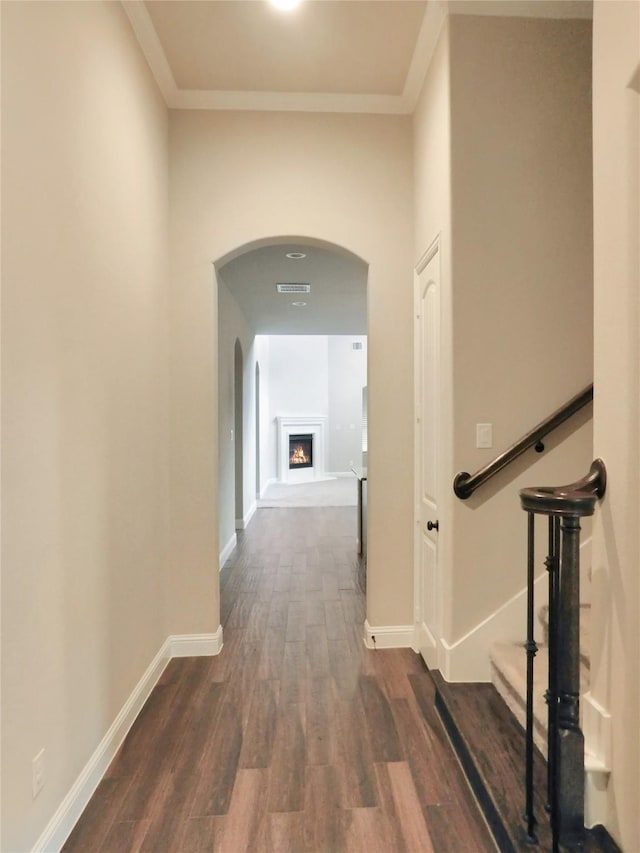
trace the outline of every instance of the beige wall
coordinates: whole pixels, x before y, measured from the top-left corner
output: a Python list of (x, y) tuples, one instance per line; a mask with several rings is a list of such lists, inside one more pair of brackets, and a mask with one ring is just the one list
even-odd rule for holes
[[(474, 472), (592, 381), (592, 208), (590, 87), (591, 73), (591, 34), (589, 21), (454, 16), (451, 20), (451, 110), (453, 245), (453, 471)], [(454, 500), (452, 521), (456, 534), (451, 557), (452, 584), (447, 641), (458, 640), (525, 585), (525, 517), (519, 507), (518, 491), (522, 486), (571, 482), (587, 473), (592, 456), (591, 426), (578, 417), (573, 426), (547, 439), (547, 451), (540, 457), (532, 451), (466, 502)], [(475, 448), (475, 423), (493, 423), (494, 448), (482, 451)]]
[[(235, 299), (224, 282), (222, 274), (218, 273), (218, 311), (219, 315), (218, 338), (218, 432), (219, 437), (218, 476), (219, 513), (218, 524), (220, 550), (226, 546), (235, 533), (236, 525), (235, 492), (236, 485), (235, 470), (235, 453), (238, 437), (235, 431), (235, 393), (234, 388), (235, 370), (234, 353), (236, 340), (240, 340), (243, 356), (243, 486), (243, 518), (249, 513), (256, 500), (255, 455), (255, 370), (254, 335)], [(232, 429), (235, 436), (231, 440)]]
[[(175, 631), (212, 631), (218, 626), (214, 568), (218, 552), (216, 506), (216, 314), (212, 262), (252, 240), (302, 235), (346, 247), (369, 263), (368, 312), (369, 328), (370, 472), (369, 621), (373, 624), (408, 624), (412, 611), (412, 476), (412, 365), (411, 123), (408, 117), (257, 113), (180, 112), (171, 115), (172, 395), (172, 624)], [(185, 572), (191, 583), (181, 583)]]
[(596, 388), (594, 426), (595, 454), (604, 458), (608, 473), (607, 492), (594, 526), (592, 695), (611, 714), (613, 729), (612, 772), (607, 794), (607, 826), (626, 851), (640, 850), (640, 819), (638, 809), (640, 782), (640, 580), (640, 534), (638, 496), (640, 489), (640, 214), (640, 6), (633, 2), (599, 2), (594, 3), (594, 174), (595, 378)]
[[(2, 850), (30, 850), (165, 639), (164, 594), (168, 510), (167, 357), (167, 114), (119, 3), (2, 3), (2, 490)], [(47, 783), (35, 801), (31, 792), (32, 758), (44, 747)]]

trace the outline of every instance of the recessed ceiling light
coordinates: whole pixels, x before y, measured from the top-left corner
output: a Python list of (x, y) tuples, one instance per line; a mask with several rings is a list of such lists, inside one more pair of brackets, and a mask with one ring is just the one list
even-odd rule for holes
[(291, 305), (297, 307), (304, 307), (308, 304), (306, 302), (302, 301), (295, 301), (291, 303)]
[(297, 252), (293, 251), (295, 252), (290, 252), (286, 254), (286, 257), (290, 259), (296, 259), (294, 260), (302, 259), (306, 257), (306, 254), (301, 252)]
[(270, 4), (279, 10), (288, 11), (295, 9), (300, 3), (300, 0), (269, 0)]

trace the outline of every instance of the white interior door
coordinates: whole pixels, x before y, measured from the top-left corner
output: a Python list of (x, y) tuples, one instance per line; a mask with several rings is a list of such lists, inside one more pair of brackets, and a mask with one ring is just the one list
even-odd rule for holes
[(438, 431), (440, 412), (439, 381), (440, 377), (440, 256), (437, 243), (424, 257), (416, 269), (416, 338), (415, 343), (416, 372), (416, 532), (415, 565), (415, 601), (416, 645), (430, 668), (437, 668), (437, 637), (441, 635), (439, 598), (440, 588), (438, 572)]

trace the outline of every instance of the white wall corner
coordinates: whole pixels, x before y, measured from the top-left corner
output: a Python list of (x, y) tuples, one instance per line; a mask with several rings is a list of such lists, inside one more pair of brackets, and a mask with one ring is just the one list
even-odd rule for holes
[[(440, 666), (443, 677), (447, 682), (491, 682), (489, 651), (493, 642), (523, 642), (526, 636), (526, 589), (525, 587), (462, 637), (451, 644), (444, 639), (440, 640), (442, 649)], [(548, 573), (544, 572), (535, 580), (535, 597), (540, 606), (547, 602)], [(536, 631), (541, 631), (536, 619)]]
[(430, 670), (440, 669), (440, 664), (439, 645), (436, 638), (425, 623), (416, 623), (415, 628), (415, 645), (416, 649), (421, 655), (425, 663)]
[(254, 500), (252, 504), (242, 519), (236, 519), (236, 530), (243, 530), (247, 528), (255, 513), (257, 509), (257, 504)]
[(414, 625), (386, 626), (371, 626), (367, 619), (365, 620), (364, 627), (364, 642), (366, 647), (370, 649), (411, 648), (417, 652), (415, 629)]
[(267, 480), (267, 481), (262, 488), (260, 494), (260, 499), (264, 498), (266, 492), (270, 485), (279, 481), (276, 477), (272, 477)]
[(229, 558), (232, 553), (237, 546), (237, 534), (235, 531), (223, 548), (219, 555), (219, 568), (221, 569)]
[(182, 657), (209, 656), (213, 656), (217, 655), (221, 652), (223, 645), (223, 630), (221, 624), (215, 633), (199, 634), (175, 635), (169, 636), (170, 649), (172, 658)]
[(33, 853), (61, 850), (129, 731), (160, 677), (171, 657), (171, 645), (169, 637), (154, 658), (74, 783), (33, 848)]
[(595, 700), (591, 693), (588, 692), (581, 697), (582, 725), (585, 738), (585, 826), (592, 827), (598, 824), (606, 825), (610, 813), (608, 787), (611, 770), (612, 754), (612, 721), (610, 713)]

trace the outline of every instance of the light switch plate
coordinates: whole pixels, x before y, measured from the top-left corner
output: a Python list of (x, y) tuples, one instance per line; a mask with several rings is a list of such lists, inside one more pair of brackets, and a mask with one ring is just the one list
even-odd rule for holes
[(492, 423), (480, 423), (476, 425), (476, 448), (492, 448), (493, 444), (492, 433)]

